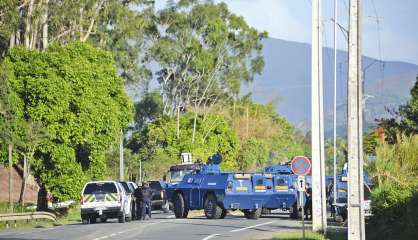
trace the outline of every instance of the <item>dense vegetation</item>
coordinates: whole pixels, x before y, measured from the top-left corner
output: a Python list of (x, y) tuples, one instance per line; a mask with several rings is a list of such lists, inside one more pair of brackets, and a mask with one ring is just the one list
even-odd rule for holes
[[(141, 0), (93, 0), (71, 1), (49, 0), (7, 0), (0, 3), (0, 163), (6, 166), (8, 145), (13, 148), (13, 165), (23, 169), (24, 180), (32, 173), (44, 188), (52, 193), (55, 201), (77, 199), (82, 185), (89, 179), (118, 178), (119, 138), (124, 134), (125, 175), (129, 179), (139, 181), (141, 164), (145, 179), (162, 177), (170, 165), (179, 163), (181, 152), (191, 152), (195, 161), (204, 161), (215, 152), (221, 153), (224, 159), (221, 167), (226, 170), (256, 170), (271, 162), (286, 161), (295, 155), (306, 154), (306, 148), (302, 137), (297, 134), (293, 126), (275, 112), (273, 104), (262, 105), (253, 103), (248, 96), (242, 98), (240, 92), (242, 84), (250, 84), (263, 69), (262, 40), (268, 35), (251, 27), (240, 17), (230, 12), (225, 3), (191, 0), (168, 1), (166, 8), (154, 9), (153, 1)], [(138, 101), (133, 105), (126, 91)], [(26, 183), (22, 185), (23, 198)]]
[(418, 234), (418, 127), (418, 77), (417, 81), (411, 92), (411, 97), (407, 104), (400, 107), (395, 118), (381, 120), (380, 124), (385, 131), (385, 137), (384, 141), (380, 140), (374, 133), (369, 134), (367, 144), (369, 147), (368, 151), (376, 154), (376, 160), (369, 162), (367, 168), (373, 177), (377, 186), (372, 193), (372, 208), (374, 214), (368, 226), (368, 232), (370, 239), (414, 239)]

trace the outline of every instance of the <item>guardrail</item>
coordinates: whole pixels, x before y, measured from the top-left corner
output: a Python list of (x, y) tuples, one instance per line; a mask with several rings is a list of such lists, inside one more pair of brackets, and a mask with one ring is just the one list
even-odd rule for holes
[(10, 222), (14, 222), (15, 227), (16, 226), (16, 222), (24, 220), (29, 221), (40, 219), (46, 219), (54, 221), (56, 221), (56, 215), (52, 213), (46, 212), (29, 212), (27, 213), (12, 213), (0, 214), (0, 222), (6, 222), (6, 228), (8, 228)]

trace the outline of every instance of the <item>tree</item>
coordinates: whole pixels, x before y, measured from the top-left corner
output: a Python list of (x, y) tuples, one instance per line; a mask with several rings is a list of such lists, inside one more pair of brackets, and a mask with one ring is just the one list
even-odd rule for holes
[(5, 55), (8, 49), (17, 46), (23, 46), (30, 49), (37, 49), (43, 51), (52, 43), (67, 44), (75, 41), (88, 42), (93, 45), (112, 52), (120, 74), (126, 81), (135, 82), (146, 79), (149, 74), (140, 61), (146, 61), (145, 56), (140, 50), (145, 49), (147, 32), (153, 32), (151, 18), (153, 11), (151, 1), (145, 0), (81, 0), (77, 1), (55, 0), (6, 0), (0, 2), (0, 58)]
[[(6, 71), (7, 80), (13, 93), (17, 97), (15, 101), (15, 116), (21, 121), (41, 123), (46, 129), (49, 135), (36, 148), (32, 165), (35, 174), (57, 200), (77, 199), (82, 186), (87, 178), (94, 179), (103, 179), (107, 174), (105, 162), (105, 153), (109, 147), (117, 142), (121, 131), (127, 127), (132, 117), (132, 105), (124, 89), (124, 82), (116, 73), (116, 67), (110, 53), (82, 43), (77, 42), (65, 46), (51, 45), (48, 50), (42, 53), (24, 48), (15, 48), (11, 49), (1, 65)], [(33, 151), (33, 146), (26, 146), (25, 149)]]
[(244, 141), (241, 145), (240, 152), (239, 150), (237, 158), (238, 164), (238, 169), (241, 171), (253, 171), (258, 170), (266, 165), (269, 159), (269, 152), (265, 143), (261, 141), (256, 139), (251, 138)]
[(166, 8), (157, 13), (155, 23), (158, 32), (154, 37), (153, 44), (150, 51), (151, 57), (158, 65), (156, 73), (163, 99), (164, 109), (165, 114), (171, 116), (180, 114), (180, 110), (187, 111), (191, 110), (195, 112), (192, 137), (191, 141), (194, 142), (196, 132), (198, 109), (205, 106), (213, 105), (220, 99), (238, 96), (242, 82), (251, 82), (256, 74), (261, 73), (264, 65), (264, 61), (261, 55), (262, 45), (261, 40), (267, 36), (266, 32), (260, 33), (255, 29), (247, 25), (243, 18), (231, 13), (225, 3), (216, 4), (211, 1), (182, 0), (177, 2), (171, 1)]
[(135, 116), (134, 120), (135, 120), (136, 129), (140, 129), (145, 126), (146, 123), (151, 122), (155, 120), (163, 114), (163, 105), (162, 100), (160, 94), (156, 91), (152, 91), (144, 94), (142, 98), (139, 102), (135, 104)]
[(235, 132), (221, 116), (213, 114), (208, 114), (205, 118), (202, 114), (198, 116), (198, 122), (196, 134), (196, 141), (192, 143), (190, 140), (192, 137), (192, 129), (194, 116), (193, 112), (180, 116), (180, 139), (177, 138), (176, 127), (176, 119), (165, 116), (159, 118), (155, 121), (146, 125), (141, 131), (136, 132), (127, 145), (135, 153), (139, 154), (143, 164), (146, 177), (151, 178), (161, 178), (171, 165), (180, 163), (180, 156), (182, 152), (188, 152), (192, 153), (194, 161), (204, 162), (217, 151), (222, 155), (223, 159), (221, 166), (224, 170), (228, 170), (237, 169), (238, 164), (236, 158), (237, 153), (239, 149), (239, 141)]
[(274, 103), (270, 103), (263, 105), (252, 102), (249, 94), (238, 101), (232, 101), (217, 105), (211, 111), (222, 115), (235, 130), (243, 143), (250, 139), (256, 140), (263, 143), (267, 147), (269, 154), (268, 162), (266, 158), (265, 164), (272, 162), (284, 162), (288, 161), (297, 155), (304, 155), (305, 149), (305, 145), (303, 142), (303, 137), (298, 135), (294, 127), (283, 117), (276, 113)]
[(400, 123), (400, 128), (408, 134), (418, 134), (418, 76), (414, 87), (410, 90), (411, 96), (406, 105), (401, 106), (399, 109), (399, 113), (402, 119)]

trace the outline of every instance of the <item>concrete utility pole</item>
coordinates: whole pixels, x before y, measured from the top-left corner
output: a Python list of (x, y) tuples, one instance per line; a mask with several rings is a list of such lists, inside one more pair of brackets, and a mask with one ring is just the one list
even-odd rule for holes
[(323, 91), (322, 64), (322, 50), (321, 27), (321, 0), (313, 0), (312, 3), (312, 78), (311, 94), (312, 116), (311, 122), (312, 150), (312, 223), (313, 231), (317, 231), (326, 232), (326, 226), (327, 222), (326, 209), (325, 180), (325, 165), (324, 142)]
[(364, 196), (363, 185), (363, 162), (362, 133), (362, 86), (361, 37), (360, 6), (361, 0), (350, 0), (349, 31), (349, 61), (348, 84), (348, 134), (347, 138), (348, 146), (348, 230), (348, 240), (365, 240), (365, 225), (363, 203)]
[(12, 158), (13, 156), (12, 154), (13, 148), (12, 144), (10, 144), (8, 145), (9, 163), (9, 206), (11, 211), (13, 212), (13, 207), (12, 186), (13, 180), (12, 182), (13, 164)]
[(119, 168), (120, 172), (120, 181), (124, 181), (124, 166), (123, 149), (123, 132), (121, 129), (120, 144), (120, 164)]
[(338, 0), (334, 0), (334, 87), (333, 118), (333, 172), (333, 194), (334, 204), (338, 196), (337, 195), (336, 179), (337, 171), (337, 134), (336, 130), (337, 118), (337, 67), (337, 35), (338, 13)]

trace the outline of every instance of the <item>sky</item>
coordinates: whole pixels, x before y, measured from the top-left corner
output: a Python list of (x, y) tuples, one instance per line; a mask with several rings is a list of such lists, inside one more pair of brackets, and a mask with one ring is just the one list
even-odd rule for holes
[[(363, 0), (362, 5), (363, 27), (363, 54), (372, 57), (383, 60), (402, 61), (418, 64), (418, 0)], [(267, 31), (270, 37), (287, 40), (307, 43), (311, 43), (311, 5), (312, 0), (214, 0), (217, 2), (225, 2), (233, 13), (244, 17), (248, 24), (261, 31)], [(333, 47), (333, 24), (331, 20), (333, 18), (334, 0), (322, 0), (323, 38), (323, 45)], [(338, 0), (338, 15), (339, 23), (346, 28), (348, 24), (348, 6), (349, 0)], [(338, 48), (345, 50), (347, 47), (347, 41), (344, 37), (341, 31), (338, 31)], [(166, 0), (157, 0), (157, 6), (161, 7), (165, 5)]]

